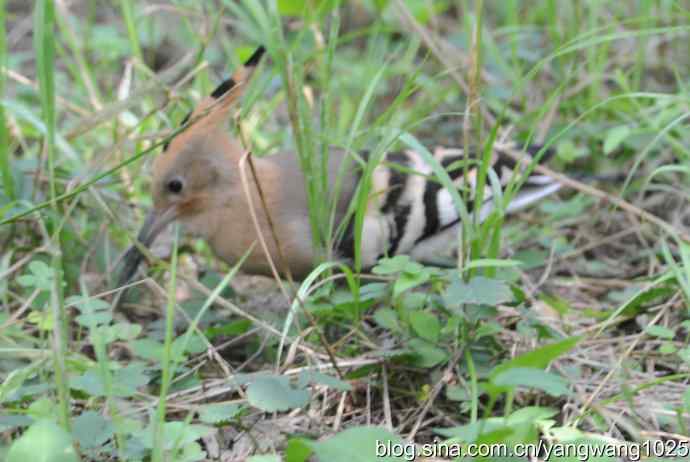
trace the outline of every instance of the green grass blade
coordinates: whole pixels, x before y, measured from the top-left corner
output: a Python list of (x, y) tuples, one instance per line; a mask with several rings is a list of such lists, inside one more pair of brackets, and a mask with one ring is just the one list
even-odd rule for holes
[[(10, 201), (14, 201), (16, 198), (14, 183), (10, 165), (11, 159), (11, 155), (9, 147), (9, 135), (5, 119), (4, 106), (0, 105), (0, 173), (2, 177), (2, 181), (5, 194)], [(5, 0), (0, 0), (0, 66), (4, 71), (0, 73), (0, 99), (4, 97), (5, 79), (6, 81), (4, 69), (6, 69), (8, 64), (7, 55), (6, 30), (5, 25), (6, 20), (5, 15)]]
[[(46, 126), (45, 149), (47, 153), (50, 195), (53, 206), (53, 222), (61, 215), (60, 208), (55, 200), (57, 196), (56, 184), (55, 147), (56, 117), (54, 71), (54, 26), (55, 18), (53, 0), (42, 0), (36, 3), (34, 14), (34, 47), (43, 119)], [(54, 283), (51, 292), (51, 306), (54, 319), (53, 340), (55, 344), (54, 352), (55, 379), (60, 411), (59, 418), (64, 428), (70, 429), (70, 403), (69, 388), (65, 364), (68, 350), (68, 320), (64, 303), (63, 282), (64, 277), (61, 242), (61, 226), (54, 225), (51, 262)]]
[(164, 460), (164, 449), (165, 445), (164, 436), (164, 431), (166, 412), (167, 396), (172, 380), (174, 362), (172, 344), (173, 346), (175, 308), (177, 297), (176, 291), (177, 287), (176, 280), (178, 256), (179, 228), (176, 224), (174, 234), (174, 242), (172, 252), (172, 258), (170, 266), (169, 280), (167, 294), (167, 301), (165, 315), (165, 334), (163, 351), (161, 383), (158, 404), (155, 415), (154, 430), (154, 440), (152, 457), (152, 461), (157, 462), (162, 462)]

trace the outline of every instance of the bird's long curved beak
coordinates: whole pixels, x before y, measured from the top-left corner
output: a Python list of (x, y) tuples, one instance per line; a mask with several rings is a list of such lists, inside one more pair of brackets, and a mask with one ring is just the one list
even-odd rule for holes
[[(162, 211), (153, 210), (148, 213), (144, 223), (137, 237), (139, 244), (144, 247), (149, 248), (163, 229), (176, 218), (176, 208), (171, 206)], [(134, 275), (139, 265), (145, 256), (137, 245), (132, 245), (127, 251), (123, 258), (123, 264), (118, 281), (118, 288), (128, 283)]]

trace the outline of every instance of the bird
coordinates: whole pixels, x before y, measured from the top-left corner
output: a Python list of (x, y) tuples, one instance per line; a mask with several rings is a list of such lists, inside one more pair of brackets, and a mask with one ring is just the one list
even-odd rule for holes
[[(163, 146), (163, 151), (153, 160), (151, 188), (153, 204), (137, 237), (138, 245), (131, 246), (125, 254), (119, 284), (123, 285), (131, 280), (143, 258), (140, 246), (149, 247), (168, 224), (178, 220), (187, 231), (206, 240), (217, 257), (233, 265), (245, 256), (242, 269), (245, 273), (272, 275), (272, 266), (263, 249), (255, 244), (261, 234), (265, 236), (278, 235), (278, 240), (266, 239), (266, 248), (273, 262), (283, 261), (285, 266), (279, 270), (301, 280), (314, 269), (320, 251), (313, 244), (304, 174), (296, 154), (288, 152), (253, 158), (254, 177), (250, 179), (250, 197), (253, 203), (265, 205), (265, 213), (257, 213), (258, 231), (252, 218), (240, 173), (240, 162), (246, 150), (227, 127), (232, 111), (265, 52), (265, 47), (259, 47), (247, 61), (196, 106), (182, 122), (183, 129)], [(364, 269), (373, 267), (381, 258), (404, 254), (419, 262), (431, 261), (438, 252), (446, 251), (457, 239), (461, 218), (450, 191), (433, 178), (431, 165), (417, 151), (405, 150), (385, 154), (384, 160), (375, 167), (371, 176), (371, 185), (362, 224), (361, 265)], [(340, 180), (340, 193), (335, 205), (335, 221), (338, 225), (350, 217), (348, 210), (362, 176), (361, 159), (367, 160), (367, 152), (356, 155), (335, 147), (329, 151), (327, 170), (329, 186)], [(523, 208), (557, 191), (561, 185), (547, 176), (531, 174), (505, 211), (510, 212)], [(434, 150), (434, 157), (446, 169), (451, 180), (460, 189), (468, 178), (471, 187), (476, 187), (477, 169), (450, 168), (465, 159), (462, 149), (441, 148)], [(514, 159), (496, 148), (492, 156), (492, 166), (504, 186), (519, 169)], [(351, 262), (355, 254), (352, 220), (332, 250), (336, 258)], [(484, 203), (480, 212), (480, 221), (492, 210), (491, 188), (486, 186)], [(526, 155), (539, 153), (541, 146), (528, 146)]]

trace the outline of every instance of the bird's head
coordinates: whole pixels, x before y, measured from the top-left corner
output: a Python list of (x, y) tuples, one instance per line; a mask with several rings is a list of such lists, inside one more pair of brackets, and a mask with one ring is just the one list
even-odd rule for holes
[[(210, 96), (202, 100), (183, 122), (183, 128), (164, 148), (163, 152), (154, 160), (151, 190), (154, 206), (147, 216), (137, 238), (141, 245), (149, 247), (162, 230), (175, 219), (192, 224), (199, 215), (211, 213), (225, 200), (224, 189), (237, 173), (230, 164), (232, 156), (239, 153), (240, 148), (228, 134), (226, 123), (234, 103), (240, 98), (247, 83), (265, 50), (261, 46), (231, 77), (219, 85)], [(132, 246), (125, 255), (119, 282), (121, 286), (130, 280), (143, 258), (143, 254), (136, 246)]]

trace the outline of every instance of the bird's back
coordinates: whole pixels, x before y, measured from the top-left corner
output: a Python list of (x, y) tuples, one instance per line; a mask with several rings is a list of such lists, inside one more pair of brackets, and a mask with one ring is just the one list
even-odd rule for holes
[[(360, 247), (362, 268), (371, 268), (381, 257), (407, 254), (416, 260), (433, 262), (445, 257), (456, 244), (460, 225), (460, 215), (450, 193), (432, 173), (432, 166), (419, 154), (413, 151), (388, 153), (373, 172), (364, 218)], [(280, 170), (283, 180), (276, 192), (282, 205), (274, 211), (281, 226), (287, 247), (294, 252), (289, 256), (296, 273), (303, 273), (309, 266), (305, 261), (319, 254), (305, 244), (312, 242), (304, 175), (294, 154), (283, 153), (268, 158)], [(336, 226), (348, 218), (345, 235), (336, 243), (335, 256), (351, 261), (355, 255), (355, 245), (353, 219), (346, 214), (362, 176), (362, 166), (340, 148), (329, 151), (328, 185), (340, 184), (340, 192), (335, 210)], [(558, 190), (560, 185), (549, 178), (532, 174), (505, 210), (509, 212), (525, 207)], [(465, 171), (461, 164), (467, 160), (460, 149), (437, 149), (434, 154), (436, 161), (445, 168), (458, 191), (465, 188)], [(501, 149), (495, 149), (491, 165), (504, 187), (519, 170), (514, 160)], [(476, 163), (468, 168), (466, 197), (470, 199), (466, 205), (468, 213), (472, 214), (476, 189), (477, 168)], [(486, 185), (479, 217), (480, 221), (486, 218), (494, 206), (493, 189)], [(539, 147), (530, 147), (533, 155)], [(365, 152), (359, 159), (368, 160)], [(304, 241), (297, 245), (296, 239)]]

